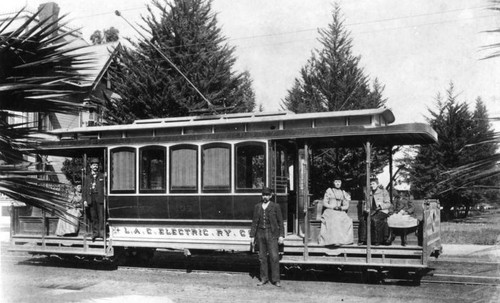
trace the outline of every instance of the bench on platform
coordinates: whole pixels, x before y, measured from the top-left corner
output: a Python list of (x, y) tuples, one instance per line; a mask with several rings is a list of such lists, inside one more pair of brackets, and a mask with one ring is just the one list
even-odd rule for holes
[[(309, 240), (312, 242), (315, 242), (319, 236), (320, 232), (321, 224), (321, 216), (324, 209), (323, 204), (323, 200), (314, 200), (310, 209), (310, 224), (311, 222), (310, 236)], [(361, 206), (360, 201), (356, 200), (351, 200), (347, 211), (347, 215), (353, 220), (354, 243), (358, 243), (358, 239), (359, 219), (361, 215)], [(423, 215), (424, 211), (423, 204), (426, 200), (411, 200), (414, 206), (416, 218), (421, 222), (423, 221)], [(410, 232), (407, 236), (407, 245), (418, 245), (420, 241), (416, 232), (418, 228), (409, 229)], [(400, 243), (399, 239), (396, 239), (393, 243), (393, 245), (399, 245)]]

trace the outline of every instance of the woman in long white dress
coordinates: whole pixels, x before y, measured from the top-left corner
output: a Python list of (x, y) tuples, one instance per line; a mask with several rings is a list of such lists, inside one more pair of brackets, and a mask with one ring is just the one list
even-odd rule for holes
[(70, 194), (69, 198), (71, 206), (67, 209), (67, 213), (64, 218), (59, 218), (58, 223), (56, 229), (56, 236), (65, 236), (74, 235), (78, 234), (79, 228), (79, 219), (82, 213), (82, 188), (80, 184), (79, 184), (74, 187), (74, 192)]
[(334, 178), (334, 188), (328, 188), (325, 193), (323, 201), (323, 206), (325, 209), (321, 218), (321, 228), (318, 241), (320, 245), (336, 245), (353, 244), (353, 225), (352, 220), (346, 213), (349, 207), (349, 204), (351, 199), (348, 193), (341, 189), (342, 181), (338, 178)]

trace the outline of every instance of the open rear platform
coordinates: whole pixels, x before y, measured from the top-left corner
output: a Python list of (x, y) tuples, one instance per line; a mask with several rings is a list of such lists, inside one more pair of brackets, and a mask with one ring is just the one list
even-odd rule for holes
[(113, 256), (113, 250), (110, 239), (105, 242), (101, 239), (97, 239), (93, 243), (90, 237), (77, 236), (75, 237), (66, 237), (48, 236), (41, 238), (40, 236), (30, 235), (16, 235), (11, 238), (9, 251), (17, 251), (44, 254), (68, 254), (77, 255), (108, 256)]
[(11, 234), (9, 251), (17, 251), (41, 254), (66, 254), (96, 256), (113, 256), (112, 240), (97, 239), (93, 242), (87, 230), (88, 225), (83, 223), (83, 218), (80, 218), (80, 225), (79, 232), (73, 236), (57, 236), (55, 233), (59, 218), (43, 212), (37, 209), (32, 209), (29, 207), (13, 207), (11, 215), (12, 219), (11, 226)]
[(280, 263), (307, 264), (322, 264), (358, 266), (381, 267), (385, 266), (392, 267), (413, 267), (418, 268), (425, 267), (425, 261), (422, 246), (414, 245), (403, 246), (395, 244), (388, 246), (371, 246), (354, 244), (337, 246), (323, 246), (314, 241), (309, 241), (305, 247), (302, 237), (289, 235), (285, 240), (284, 253)]

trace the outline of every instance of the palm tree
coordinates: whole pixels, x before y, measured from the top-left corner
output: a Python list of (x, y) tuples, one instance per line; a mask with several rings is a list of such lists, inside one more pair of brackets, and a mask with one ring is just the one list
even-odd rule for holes
[(49, 211), (52, 211), (59, 215), (66, 209), (66, 198), (58, 191), (51, 188), (50, 183), (58, 183), (39, 177), (49, 174), (36, 170), (36, 144), (40, 140), (42, 132), (35, 126), (25, 123), (9, 123), (9, 120), (19, 116), (21, 112), (29, 113), (70, 112), (78, 111), (81, 105), (75, 102), (75, 95), (83, 93), (75, 83), (81, 81), (85, 75), (81, 65), (89, 63), (89, 54), (79, 51), (82, 47), (72, 47), (69, 35), (73, 32), (63, 32), (59, 30), (65, 25), (60, 22), (65, 16), (53, 21), (48, 19), (37, 21), (40, 11), (27, 19), (18, 27), (12, 26), (24, 10), (24, 8), (13, 17), (0, 23), (0, 192), (14, 200)]

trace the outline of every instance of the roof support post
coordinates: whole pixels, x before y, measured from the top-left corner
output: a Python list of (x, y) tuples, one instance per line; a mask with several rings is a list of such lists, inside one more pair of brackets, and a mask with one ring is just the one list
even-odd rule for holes
[(308, 260), (308, 245), (310, 234), (310, 225), (309, 210), (308, 212), (310, 202), (309, 201), (310, 197), (309, 196), (309, 187), (308, 189), (309, 181), (309, 152), (309, 146), (306, 142), (304, 145), (304, 158), (302, 164), (302, 172), (303, 174), (302, 179), (302, 183), (303, 207), (303, 211), (305, 216), (304, 221), (305, 236), (304, 237), (304, 260)]
[(393, 173), (393, 150), (392, 146), (390, 146), (388, 147), (389, 155), (389, 184), (387, 185), (389, 190), (390, 199), (391, 205), (393, 202), (393, 185), (394, 177), (395, 177)]
[(367, 231), (366, 237), (367, 243), (367, 250), (366, 259), (367, 263), (371, 263), (371, 206), (373, 197), (372, 196), (372, 192), (370, 186), (371, 159), (371, 145), (370, 141), (366, 141), (365, 146), (364, 144), (366, 155), (366, 189), (365, 196), (367, 200), (366, 203), (366, 208), (368, 212), (367, 217), (366, 225)]

